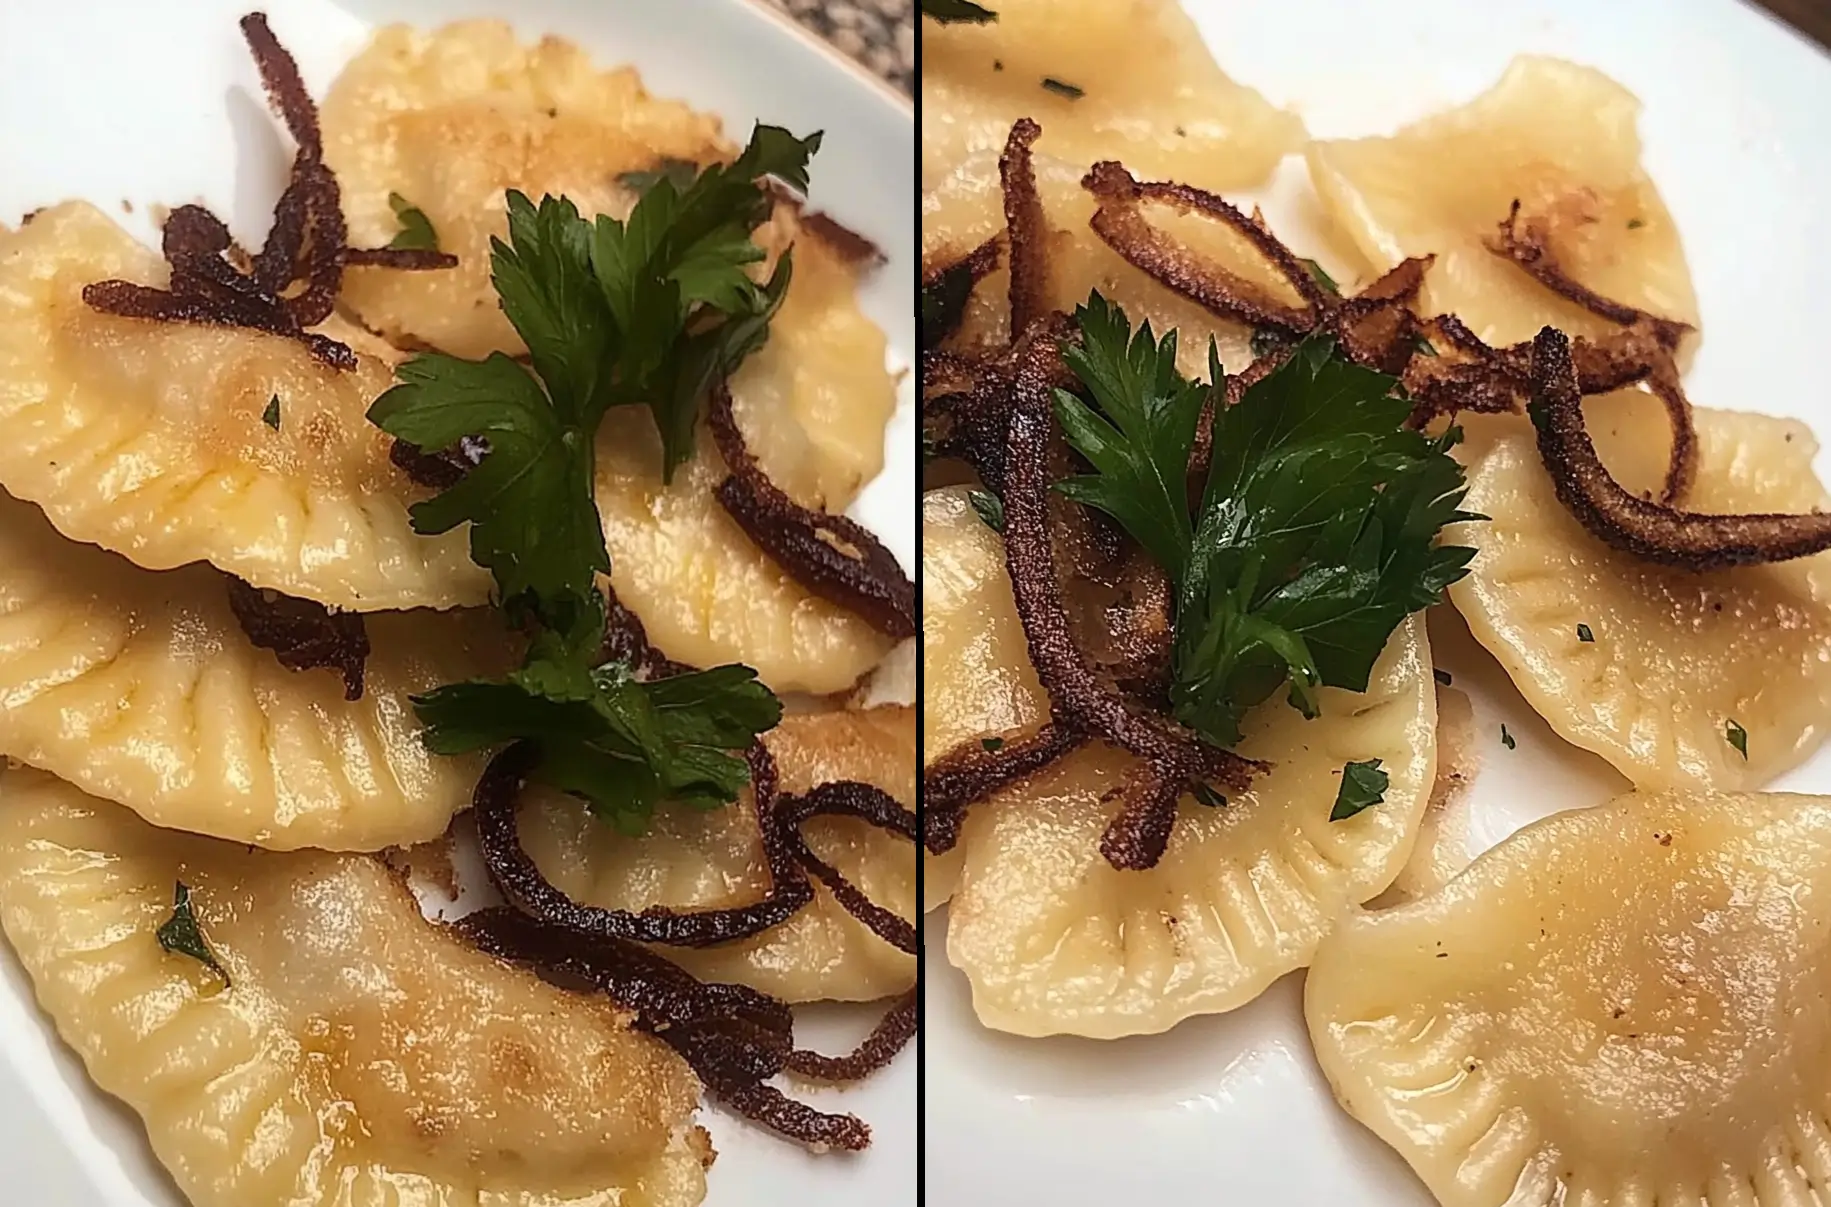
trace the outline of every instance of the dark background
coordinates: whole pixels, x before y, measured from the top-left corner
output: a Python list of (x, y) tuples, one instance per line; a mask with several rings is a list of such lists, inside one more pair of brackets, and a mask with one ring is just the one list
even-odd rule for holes
[(1831, 0), (1758, 0), (1761, 6), (1806, 34), (1821, 45), (1831, 48)]

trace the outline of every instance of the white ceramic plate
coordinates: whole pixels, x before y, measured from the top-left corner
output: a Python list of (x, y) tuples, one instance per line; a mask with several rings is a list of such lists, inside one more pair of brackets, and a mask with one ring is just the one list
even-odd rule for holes
[[(1374, 134), (1482, 92), (1518, 51), (1556, 54), (1603, 68), (1642, 97), (1646, 161), (1680, 226), (1703, 311), (1704, 341), (1687, 385), (1698, 404), (1798, 416), (1831, 441), (1831, 385), (1821, 364), (1831, 309), (1831, 245), (1822, 214), (1831, 193), (1831, 59), (1755, 10), (1729, 0), (1512, 0), (1507, 5), (1449, 0), (1185, 0), (1225, 71), (1299, 111), (1319, 138)], [(1058, 1207), (1427, 1207), (1432, 1201), (1401, 1161), (1336, 1107), (1311, 1056), (1301, 1017), (1301, 973), (1286, 978), (1246, 1010), (1187, 1023), (1167, 1035), (1109, 1043), (1023, 1040), (986, 1032), (973, 1021), (966, 982), (944, 959), (944, 932), (933, 915), (927, 939), (926, 1164), (930, 1201), (949, 1207), (1000, 1207), (1027, 1201)], [(1475, 841), (1482, 848), (1548, 812), (1597, 803), (1627, 786), (1605, 763), (1558, 743), (1483, 652), (1454, 625), (1433, 627), (1437, 660), (1474, 698), (1481, 732), (1489, 737), (1473, 793)], [(1330, 257), (1305, 217), (1302, 163), (1288, 162), (1265, 196), (1271, 224), (1303, 254)], [(1831, 793), (1831, 748), (1782, 782), (1786, 788)], [(1512, 752), (1498, 742), (1501, 722), (1519, 739)]]
[[(111, 209), (154, 243), (150, 206), (200, 200), (225, 217), (244, 244), (259, 244), (292, 153), (269, 113), (235, 22), (254, 0), (0, 0), (0, 221), (16, 224), (25, 211), (77, 196)], [(865, 309), (888, 333), (896, 369), (913, 358), (915, 159), (911, 105), (780, 16), (740, 0), (621, 0), (617, 3), (517, 0), (273, 0), (264, 7), (317, 96), (365, 40), (367, 28), (395, 20), (428, 26), (468, 15), (509, 17), (525, 38), (553, 32), (580, 42), (606, 65), (634, 63), (652, 90), (718, 113), (739, 139), (756, 119), (827, 134), (814, 166), (813, 202), (889, 251), (892, 260), (867, 286)], [(36, 1009), (26, 979), (9, 952), (0, 957), (0, 1203), (25, 1207), (183, 1207), (183, 1199), (152, 1157), (134, 1116), (95, 1090)], [(872, 1122), (877, 1142), (864, 1156), (815, 1158), (716, 1112), (708, 1121), (721, 1156), (711, 1176), (710, 1207), (894, 1207), (915, 1202), (916, 1072), (913, 1051), (860, 1089), (818, 1095), (827, 1108), (851, 1110)], [(902, 408), (888, 436), (887, 469), (853, 509), (909, 567), (914, 565), (913, 397), (906, 381)], [(870, 1022), (847, 1011), (842, 1018), (817, 1018), (810, 1036), (836, 1050)]]

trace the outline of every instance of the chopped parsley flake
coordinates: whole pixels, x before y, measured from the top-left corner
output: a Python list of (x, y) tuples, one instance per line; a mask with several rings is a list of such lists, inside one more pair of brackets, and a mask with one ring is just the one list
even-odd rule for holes
[(1222, 808), (1228, 805), (1227, 798), (1215, 792), (1211, 786), (1201, 782), (1197, 781), (1190, 784), (1189, 789), (1190, 793), (1198, 803), (1211, 808)]
[(969, 493), (969, 502), (979, 517), (988, 527), (1002, 535), (1005, 529), (1005, 518), (1002, 499), (988, 492), (980, 490), (974, 490)]
[(1332, 277), (1316, 260), (1302, 257), (1300, 261), (1317, 284), (1331, 295), (1339, 297), (1341, 293), (1339, 285)]
[(389, 249), (438, 251), (439, 247), (436, 231), (425, 213), (397, 193), (390, 193), (387, 200), (402, 228), (388, 244)]
[(169, 953), (181, 954), (199, 962), (220, 978), (226, 988), (230, 985), (230, 978), (215, 956), (203, 934), (194, 912), (190, 887), (179, 881), (175, 886), (172, 917), (157, 929), (156, 938), (161, 948)]
[(1389, 775), (1380, 768), (1381, 760), (1377, 759), (1357, 762), (1351, 761), (1344, 766), (1338, 796), (1330, 815), (1330, 821), (1340, 821), (1353, 817), (1368, 807), (1381, 803), (1389, 783)]

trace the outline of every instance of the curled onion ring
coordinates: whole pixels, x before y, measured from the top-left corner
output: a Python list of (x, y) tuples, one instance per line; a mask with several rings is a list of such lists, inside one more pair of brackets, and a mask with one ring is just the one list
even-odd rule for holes
[(324, 160), (318, 113), (292, 57), (273, 35), (263, 14), (251, 13), (240, 22), (270, 100), (298, 144), (288, 184), (277, 202), (269, 234), (261, 250), (250, 258), (235, 245), (222, 221), (202, 206), (186, 205), (174, 211), (165, 226), (161, 247), (172, 273), (168, 290), (120, 280), (97, 281), (83, 288), (83, 301), (97, 311), (133, 318), (247, 328), (297, 340), (324, 364), (343, 371), (355, 368), (357, 358), (346, 344), (306, 329), (329, 318), (340, 290), (343, 268), (350, 263), (418, 270), (454, 267), (457, 258), (439, 252), (347, 248), (339, 185)]
[(721, 379), (713, 388), (707, 421), (730, 474), (715, 490), (718, 501), (750, 538), (797, 581), (817, 595), (855, 613), (887, 636), (900, 640), (918, 633), (914, 583), (874, 534), (850, 518), (802, 507), (772, 482), (750, 452), (734, 417), (729, 389)]
[(1528, 410), (1537, 431), (1539, 453), (1561, 502), (1587, 531), (1612, 547), (1640, 559), (1699, 572), (1789, 560), (1831, 549), (1831, 513), (1722, 515), (1687, 512), (1634, 495), (1618, 484), (1603, 464), (1584, 425), (1579, 381), (1566, 335), (1548, 326), (1533, 340), (1531, 354), (1531, 403)]

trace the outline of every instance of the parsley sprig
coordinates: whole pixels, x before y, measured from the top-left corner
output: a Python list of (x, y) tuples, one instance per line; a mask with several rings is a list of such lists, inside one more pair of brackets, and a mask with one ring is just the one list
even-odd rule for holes
[(778, 723), (782, 706), (746, 666), (731, 665), (645, 683), (637, 681), (627, 664), (613, 662), (593, 668), (588, 660), (548, 648), (532, 652), (524, 666), (503, 681), (477, 681), (448, 685), (416, 700), (427, 747), (437, 754), (458, 754), (525, 739), (540, 747), (539, 776), (545, 783), (584, 798), (598, 816), (630, 835), (644, 834), (655, 807), (664, 799), (714, 809), (734, 799), (748, 781), (748, 765), (735, 752)]
[(640, 682), (625, 664), (599, 662), (606, 613), (594, 579), (611, 568), (594, 497), (596, 431), (611, 406), (647, 405), (662, 436), (664, 479), (691, 456), (699, 408), (712, 383), (762, 344), (792, 276), (792, 255), (785, 251), (766, 282), (756, 282), (750, 269), (766, 255), (750, 238), (773, 208), (765, 177), (805, 192), (808, 163), (821, 141), (760, 124), (737, 159), (693, 174), (665, 170), (648, 182), (628, 219), (586, 218), (564, 197), (508, 195), (508, 240), (492, 239), (492, 279), (505, 315), (528, 347), (531, 368), (499, 352), (477, 362), (432, 352), (399, 366), (398, 383), (373, 403), (368, 418), (396, 438), (432, 450), (480, 439), (487, 452), (459, 482), (410, 509), (415, 531), (433, 535), (469, 523), (472, 559), (492, 572), (503, 608), (532, 634), (522, 667), (504, 679), (448, 684), (414, 700), (430, 750), (453, 755), (523, 739), (539, 746), (538, 777), (587, 799), (599, 814), (630, 833), (643, 831), (656, 803), (669, 798), (708, 807), (733, 800), (747, 779), (747, 765), (734, 754), (780, 720), (781, 704), (746, 666), (728, 666), (654, 682)]
[[(1317, 690), (1325, 685), (1363, 692), (1384, 643), (1406, 616), (1431, 604), (1465, 572), (1474, 550), (1436, 543), (1445, 524), (1478, 517), (1461, 510), (1464, 475), (1447, 451), (1461, 436), (1455, 428), (1434, 440), (1404, 426), (1411, 407), (1394, 379), (1337, 358), (1330, 340), (1314, 336), (1297, 345), (1287, 361), (1228, 407), (1213, 384), (1191, 382), (1177, 372), (1175, 332), (1156, 338), (1147, 321), (1134, 333), (1122, 309), (1095, 293), (1076, 313), (1082, 341), (1065, 355), (1087, 395), (1058, 389), (1055, 408), (1068, 442), (1096, 471), (1058, 484), (1069, 497), (1110, 514), (1168, 572), (1175, 594), (1171, 697), (1175, 718), (1217, 746), (1236, 745), (1245, 713), (1288, 683), (1290, 703), (1309, 717), (1318, 714)], [(1187, 486), (1190, 456), (1205, 404), (1214, 402), (1210, 469), (1199, 503), (1191, 510)], [(1210, 342), (1210, 383), (1222, 381), (1217, 351)]]

